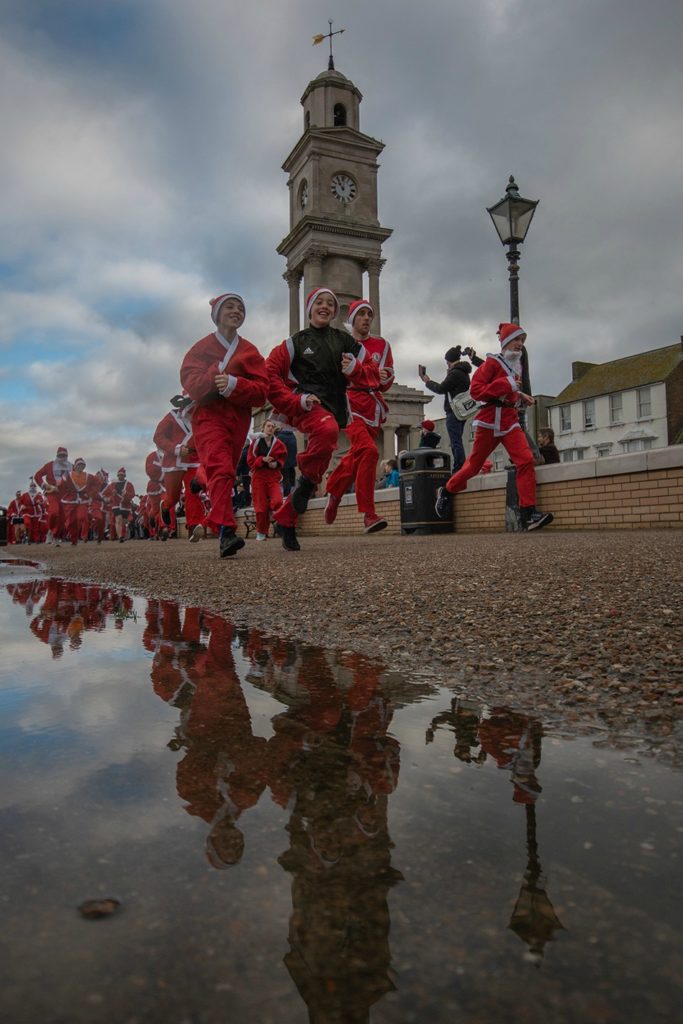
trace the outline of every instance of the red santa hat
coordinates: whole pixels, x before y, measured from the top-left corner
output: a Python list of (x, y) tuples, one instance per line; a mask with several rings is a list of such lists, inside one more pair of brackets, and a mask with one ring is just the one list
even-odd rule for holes
[(57, 453), (56, 453), (58, 458), (60, 457), (65, 458), (68, 456), (68, 452), (66, 448), (62, 446), (61, 446), (57, 448)]
[(74, 464), (74, 469), (77, 469), (76, 468), (79, 464), (85, 467), (86, 463), (84, 459), (81, 457), (75, 459)]
[(362, 299), (358, 300), (355, 300), (349, 305), (347, 323), (351, 326), (353, 325), (353, 321), (357, 313), (364, 309), (368, 310), (374, 318), (374, 310), (369, 301)]
[(126, 471), (124, 467), (122, 467), (117, 470), (117, 476), (126, 476)]
[(334, 292), (329, 287), (321, 286), (320, 287), (313, 289), (306, 298), (305, 308), (307, 317), (310, 319), (310, 317), (312, 306), (316, 298), (320, 295), (326, 293), (332, 296), (335, 304), (335, 318), (340, 313), (340, 306), (337, 298)]
[(519, 325), (512, 323), (501, 323), (497, 332), (501, 346), (501, 352), (513, 340), (519, 338), (526, 338), (526, 333)]
[(421, 422), (420, 426), (424, 429), (428, 431), (433, 431), (435, 427), (435, 422), (428, 419), (426, 419)]
[(209, 300), (211, 311), (211, 317), (214, 323), (218, 324), (218, 313), (223, 303), (229, 299), (235, 299), (239, 301), (246, 311), (246, 306), (243, 298), (238, 293), (225, 293), (217, 297)]

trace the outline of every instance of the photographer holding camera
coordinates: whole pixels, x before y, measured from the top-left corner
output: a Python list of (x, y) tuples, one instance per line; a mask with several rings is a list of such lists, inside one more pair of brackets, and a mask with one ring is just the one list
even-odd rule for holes
[(470, 375), (472, 368), (471, 363), (461, 359), (461, 355), (467, 355), (476, 367), (482, 365), (483, 360), (479, 358), (471, 347), (462, 348), (458, 345), (449, 349), (445, 354), (447, 369), (447, 375), (440, 384), (430, 379), (425, 367), (420, 367), (420, 378), (427, 388), (433, 392), (444, 396), (444, 408), (446, 415), (446, 424), (453, 456), (453, 473), (462, 467), (465, 461), (465, 453), (462, 439), (465, 421), (458, 419), (452, 410), (449, 399), (453, 396), (468, 391), (470, 386)]

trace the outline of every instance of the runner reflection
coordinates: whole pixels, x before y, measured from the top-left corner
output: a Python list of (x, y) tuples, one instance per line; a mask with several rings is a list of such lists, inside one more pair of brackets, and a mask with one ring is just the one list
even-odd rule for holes
[(83, 642), (83, 634), (89, 631), (101, 631), (105, 629), (108, 616), (113, 618), (115, 628), (121, 629), (126, 618), (133, 617), (133, 599), (127, 594), (94, 584), (79, 583), (53, 578), (46, 580), (31, 581), (6, 585), (14, 602), (25, 606), (27, 616), (33, 616), (29, 627), (35, 638), (50, 647), (54, 659), (60, 658), (67, 646), (72, 650), (78, 650)]
[(368, 1021), (370, 1007), (394, 986), (389, 975), (390, 961), (388, 892), (403, 876), (391, 866), (391, 843), (387, 823), (388, 796), (398, 784), (399, 746), (386, 732), (392, 717), (391, 706), (379, 689), (379, 666), (357, 656), (346, 657), (334, 667), (325, 652), (303, 647), (300, 653), (297, 677), (299, 696), (285, 712), (275, 718), (269, 754), (270, 782), (274, 800), (292, 809), (287, 830), (291, 844), (278, 861), (292, 876), (292, 911), (285, 964), (308, 1006), (310, 1021)]
[[(540, 965), (546, 943), (553, 940), (555, 931), (564, 929), (547, 894), (538, 852), (536, 832), (536, 802), (542, 790), (535, 773), (541, 763), (542, 727), (539, 720), (504, 707), (487, 708), (453, 697), (450, 710), (434, 717), (426, 735), (426, 743), (433, 742), (438, 727), (450, 725), (456, 737), (454, 753), (462, 762), (482, 765), (489, 756), (501, 770), (508, 771), (513, 788), (512, 801), (525, 806), (527, 865), (521, 889), (508, 926), (526, 943), (530, 959)], [(478, 745), (479, 753), (472, 754)]]
[[(171, 749), (185, 749), (185, 755), (177, 767), (177, 792), (186, 803), (187, 813), (200, 817), (210, 825), (206, 846), (207, 859), (216, 868), (223, 869), (239, 862), (244, 851), (244, 837), (237, 823), (242, 813), (257, 803), (266, 785), (266, 759), (268, 740), (253, 734), (250, 714), (235, 667), (232, 651), (233, 627), (219, 616), (204, 614), (203, 624), (209, 632), (208, 646), (192, 644), (177, 652), (177, 664), (167, 659), (170, 641), (158, 648), (163, 661), (156, 668), (158, 673), (153, 681), (156, 692), (178, 696), (187, 675), (187, 685), (183, 695), (181, 717)], [(175, 683), (182, 678), (180, 686), (174, 690)]]

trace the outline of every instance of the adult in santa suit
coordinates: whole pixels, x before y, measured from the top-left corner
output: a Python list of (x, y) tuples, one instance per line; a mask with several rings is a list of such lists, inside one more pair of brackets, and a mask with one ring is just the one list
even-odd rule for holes
[(35, 481), (31, 479), (28, 490), (21, 495), (21, 513), (23, 517), (25, 532), (29, 543), (39, 543), (41, 539), (41, 520), (44, 512), (45, 502), (43, 495), (36, 485)]
[(383, 338), (369, 335), (375, 312), (370, 303), (362, 298), (349, 305), (347, 327), (366, 352), (363, 368), (366, 377), (362, 384), (349, 385), (348, 395), (352, 418), (345, 430), (351, 443), (350, 449), (331, 474), (327, 482), (327, 504), (325, 510), (325, 520), (329, 525), (335, 521), (339, 503), (354, 481), (358, 511), (364, 516), (364, 532), (370, 534), (386, 528), (388, 522), (376, 513), (374, 501), (376, 470), (379, 455), (376, 440), (388, 414), (388, 407), (383, 395), (391, 386), (394, 380), (393, 359), (389, 343)]
[(340, 429), (345, 429), (351, 419), (347, 393), (348, 384), (362, 384), (364, 351), (362, 346), (346, 332), (330, 326), (339, 311), (339, 302), (331, 289), (321, 286), (310, 292), (306, 300), (306, 311), (310, 325), (284, 341), (269, 354), (267, 361), (270, 388), (268, 396), (279, 419), (283, 419), (309, 438), (307, 446), (297, 457), (300, 475), (295, 486), (273, 518), (281, 528), (283, 544), (286, 550), (297, 551), (299, 547), (295, 529), (299, 514), (305, 513), (310, 498), (321, 481), (337, 444)]
[(132, 512), (132, 505), (135, 494), (134, 485), (126, 479), (126, 471), (124, 466), (117, 471), (117, 480), (108, 485), (105, 495), (111, 503), (111, 508), (114, 519), (116, 535), (120, 543), (123, 543), (127, 535), (127, 524)]
[(189, 396), (177, 395), (171, 399), (171, 409), (158, 424), (153, 439), (161, 458), (163, 491), (160, 503), (161, 518), (166, 528), (171, 526), (173, 512), (184, 490), (186, 523), (190, 538), (194, 529), (203, 520), (203, 510), (200, 499), (192, 491), (190, 485), (199, 467), (199, 463), (192, 435), (192, 416), (195, 404)]
[(186, 354), (180, 370), (181, 385), (196, 405), (192, 415), (192, 434), (196, 451), (206, 474), (211, 507), (211, 525), (220, 535), (220, 557), (232, 557), (244, 544), (244, 540), (236, 535), (236, 523), (232, 503), (232, 494), (236, 468), (250, 425), (252, 408), (264, 404), (267, 396), (268, 382), (265, 361), (254, 345), (237, 333), (245, 318), (244, 301), (238, 294), (228, 292), (210, 301), (212, 319), (218, 330), (198, 341)]
[(86, 472), (86, 464), (84, 459), (79, 457), (74, 461), (73, 469), (60, 480), (58, 490), (64, 514), (65, 528), (65, 538), (75, 546), (79, 539), (87, 542), (89, 530), (89, 512), (90, 498), (97, 485), (97, 480), (93, 475)]
[(21, 490), (17, 490), (14, 497), (8, 505), (7, 512), (7, 518), (9, 526), (8, 537), (9, 544), (23, 544), (25, 537), (28, 542), (22, 511), (22, 494)]
[(88, 494), (90, 499), (89, 518), (93, 537), (99, 544), (104, 538), (105, 534), (106, 516), (108, 500), (105, 496), (109, 483), (108, 473), (101, 467), (96, 474), (90, 476), (90, 481), (88, 487)]
[(55, 459), (47, 463), (36, 472), (33, 477), (38, 487), (42, 488), (46, 497), (48, 512), (48, 542), (54, 541), (57, 546), (61, 541), (64, 524), (63, 512), (57, 488), (60, 479), (72, 470), (72, 465), (68, 460), (68, 453), (66, 447), (60, 446), (57, 450)]
[(263, 431), (255, 435), (249, 447), (247, 459), (251, 475), (252, 500), (256, 519), (257, 541), (265, 541), (267, 538), (271, 512), (275, 512), (281, 505), (283, 500), (282, 485), (282, 469), (287, 456), (287, 450), (283, 442), (275, 436), (276, 423), (269, 419), (263, 424)]
[(518, 408), (534, 405), (534, 398), (522, 390), (522, 351), (527, 334), (518, 324), (501, 322), (498, 329), (501, 353), (488, 354), (486, 360), (473, 374), (470, 389), (471, 398), (483, 403), (472, 423), (476, 429), (472, 450), (464, 465), (438, 490), (435, 510), (438, 518), (446, 518), (450, 513), (450, 495), (463, 490), (469, 479), (477, 474), (496, 447), (502, 443), (516, 469), (516, 481), (523, 528), (529, 531), (541, 528), (553, 521), (552, 513), (540, 513), (536, 508), (535, 460), (519, 421)]

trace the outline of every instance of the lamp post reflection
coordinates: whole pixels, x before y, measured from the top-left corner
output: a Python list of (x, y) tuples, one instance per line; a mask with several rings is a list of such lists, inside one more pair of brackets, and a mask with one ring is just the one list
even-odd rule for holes
[(546, 943), (553, 940), (555, 931), (564, 930), (547, 893), (539, 857), (536, 830), (536, 802), (542, 790), (535, 773), (541, 762), (542, 728), (539, 720), (504, 707), (487, 708), (454, 696), (450, 709), (435, 716), (426, 732), (426, 743), (432, 743), (439, 727), (449, 727), (455, 734), (454, 756), (464, 763), (479, 767), (490, 757), (501, 770), (507, 771), (513, 787), (512, 801), (525, 806), (527, 865), (523, 881), (508, 927), (528, 945), (528, 956), (539, 965)]

